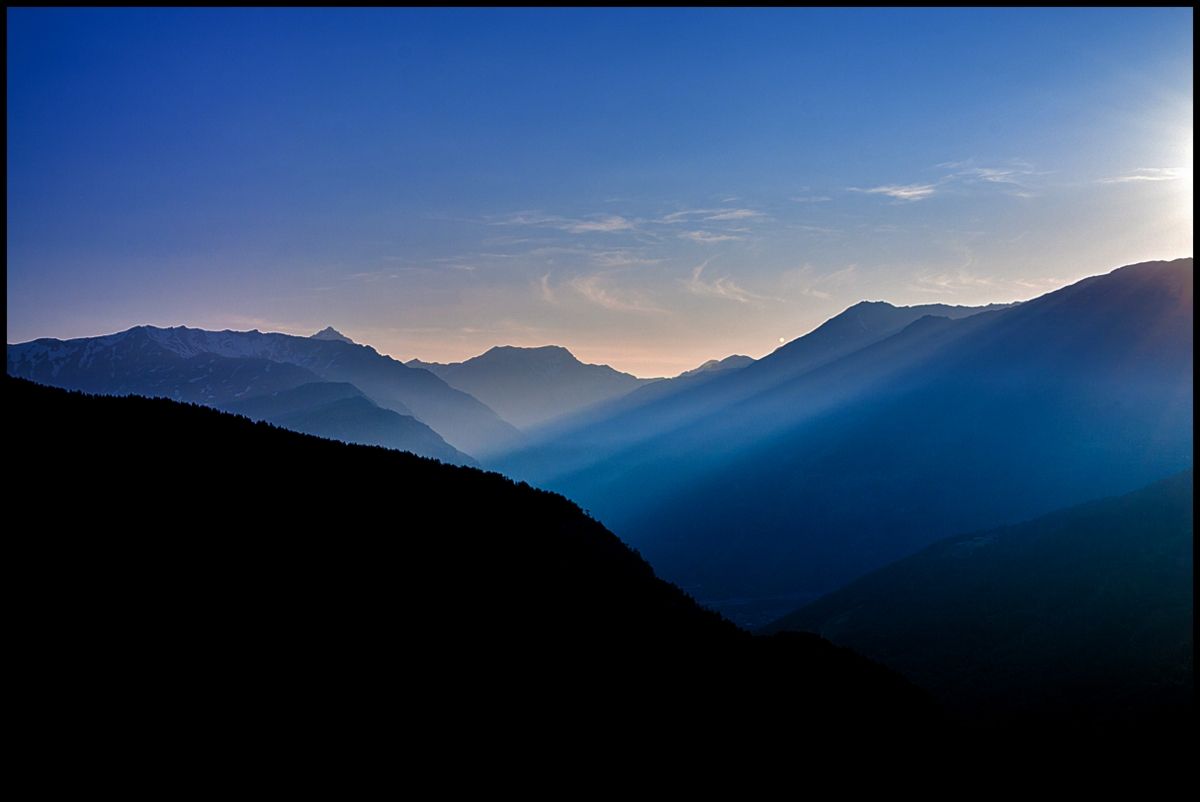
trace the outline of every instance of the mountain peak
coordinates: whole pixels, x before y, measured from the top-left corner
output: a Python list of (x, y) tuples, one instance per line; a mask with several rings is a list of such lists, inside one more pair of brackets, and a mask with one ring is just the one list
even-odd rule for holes
[(579, 360), (565, 347), (553, 345), (530, 347), (502, 345), (493, 347), (482, 354), (467, 361), (462, 364), (482, 364), (520, 366), (544, 369), (561, 369), (570, 366), (580, 366), (584, 364)]
[(347, 343), (354, 344), (354, 341), (342, 334), (331, 326), (327, 327), (309, 336), (312, 339), (339, 341)]
[(411, 361), (407, 364), (412, 367), (422, 367), (438, 376), (451, 386), (483, 401), (503, 418), (518, 427), (531, 427), (630, 392), (647, 381), (607, 366), (583, 363), (566, 348), (558, 345), (529, 346), (496, 345), (479, 355), (463, 361), (444, 365)]
[(574, 356), (566, 347), (555, 345), (549, 345), (530, 347), (503, 345), (490, 348), (485, 354), (492, 353), (502, 354), (506, 353), (510, 354), (551, 355), (567, 356), (575, 360)]

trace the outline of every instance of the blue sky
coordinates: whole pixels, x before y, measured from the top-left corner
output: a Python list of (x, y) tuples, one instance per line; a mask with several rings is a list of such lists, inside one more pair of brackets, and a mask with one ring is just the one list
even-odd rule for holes
[(445, 361), (468, 357), (496, 344), (565, 344), (583, 358), (645, 375), (673, 373), (733, 352), (759, 356), (859, 300), (966, 303), (1017, 300), (1132, 261), (1192, 255), (1192, 10), (1119, 10), (183, 10), (8, 10), (8, 340), (93, 335), (145, 323), (310, 332), (330, 324), (397, 357)]

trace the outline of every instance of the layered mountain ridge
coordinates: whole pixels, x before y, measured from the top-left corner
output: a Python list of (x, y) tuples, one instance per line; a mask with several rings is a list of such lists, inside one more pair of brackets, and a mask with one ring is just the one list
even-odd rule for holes
[(512, 444), (522, 435), (479, 401), (451, 387), (427, 371), (410, 368), (367, 347), (337, 339), (297, 337), (285, 334), (139, 326), (118, 334), (65, 341), (46, 339), (8, 346), (8, 374), (66, 388), (113, 394), (157, 395), (219, 406), (320, 381), (351, 383), (379, 407), (416, 418), (459, 451), (470, 453)]
[(664, 574), (706, 602), (721, 605), (778, 598), (774, 615), (953, 533), (1019, 521), (1074, 503), (1130, 490), (1189, 466), (1192, 446), (1192, 260), (1126, 266), (1013, 307), (955, 311), (957, 318), (921, 314), (927, 310), (864, 303), (753, 364), (696, 387), (547, 437), (492, 462), (503, 471), (573, 497), (642, 551)]

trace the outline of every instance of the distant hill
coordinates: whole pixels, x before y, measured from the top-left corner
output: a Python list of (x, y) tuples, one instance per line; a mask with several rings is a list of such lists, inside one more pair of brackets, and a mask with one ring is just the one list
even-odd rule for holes
[(476, 461), (447, 444), (437, 433), (413, 417), (378, 407), (350, 383), (317, 382), (224, 405), (224, 409), (257, 420), (262, 420), (293, 431), (364, 445), (375, 445), (411, 452), (418, 455), (438, 459), (451, 464), (474, 465)]
[(962, 713), (976, 719), (1000, 721), (1034, 715), (1079, 722), (1132, 721), (1153, 715), (1189, 716), (1193, 698), (1193, 473), (1190, 469), (1135, 493), (1070, 508), (1014, 526), (950, 538), (860, 579), (773, 624), (769, 630), (809, 630), (894, 667)]
[(661, 735), (697, 732), (696, 728), (803, 723), (827, 733), (910, 731), (939, 721), (926, 696), (878, 665), (812, 636), (755, 637), (700, 607), (569, 500), (494, 475), (393, 451), (316, 439), (206, 408), (137, 397), (85, 396), (10, 378), (5, 379), (6, 411), (15, 425), (8, 440), (10, 496), (48, 528), (21, 541), (22, 575), (38, 617), (18, 617), (25, 664), (57, 692), (39, 704), (47, 717), (69, 713), (89, 721), (134, 720), (166, 714), (195, 722), (257, 720), (308, 727), (354, 709), (403, 716), (403, 726), (435, 737), (508, 732), (515, 726), (568, 735), (595, 732), (595, 727), (640, 721)]
[(708, 372), (716, 372), (741, 368), (747, 366), (755, 361), (752, 357), (741, 355), (732, 355), (721, 359), (712, 359), (691, 370), (685, 371), (674, 378), (680, 378)]
[[(474, 455), (494, 448), (512, 447), (522, 435), (474, 397), (453, 388), (427, 371), (408, 367), (367, 347), (327, 336), (317, 338), (258, 332), (212, 331), (182, 327), (164, 328), (140, 326), (118, 334), (64, 341), (42, 340), (8, 346), (8, 373), (59, 387), (105, 393), (133, 393), (163, 396), (218, 405), (319, 380), (352, 383), (378, 406), (419, 419), (456, 448)], [(197, 372), (189, 368), (187, 380), (176, 378), (181, 366), (193, 359), (218, 361), (214, 358), (273, 362), (272, 370), (288, 371), (286, 380), (247, 387), (245, 382), (230, 385), (236, 392), (197, 397), (186, 386)], [(217, 386), (214, 382), (201, 378), (202, 386)], [(146, 392), (148, 385), (161, 391)]]
[(523, 429), (532, 428), (612, 398), (618, 397), (656, 380), (639, 378), (616, 370), (606, 365), (585, 364), (564, 348), (557, 346), (529, 348), (499, 345), (478, 356), (460, 363), (440, 364), (412, 360), (405, 364), (429, 370), (451, 385), (480, 399), (506, 420)]
[(764, 623), (865, 573), (959, 532), (1013, 523), (1087, 500), (1130, 491), (1192, 464), (1192, 260), (1137, 264), (1094, 277), (1022, 304), (957, 318), (925, 315), (884, 336), (903, 316), (885, 305), (861, 305), (757, 363), (683, 393), (543, 441), (491, 463), (506, 472), (573, 497), (641, 551), (667, 578), (747, 623)]

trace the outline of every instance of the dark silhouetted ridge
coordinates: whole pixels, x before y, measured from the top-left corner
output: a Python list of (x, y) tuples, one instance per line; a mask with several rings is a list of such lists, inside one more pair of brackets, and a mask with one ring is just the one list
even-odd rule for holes
[(46, 717), (65, 710), (84, 721), (141, 721), (161, 714), (202, 726), (252, 717), (273, 732), (302, 722), (306, 730), (328, 717), (383, 717), (429, 737), (510, 733), (610, 733), (595, 727), (646, 722), (657, 735), (706, 732), (712, 727), (795, 726), (874, 733), (932, 723), (928, 699), (891, 672), (813, 636), (755, 637), (699, 606), (677, 588), (658, 579), (645, 561), (567, 499), (495, 475), (387, 450), (316, 439), (206, 408), (138, 397), (85, 396), (8, 377), (4, 390), (10, 419), (20, 422), (9, 438), (10, 498), (46, 527), (22, 540), (21, 572), (34, 592), (21, 603), (38, 608), (37, 623), (22, 621), (29, 663), (57, 691), (43, 701)]

